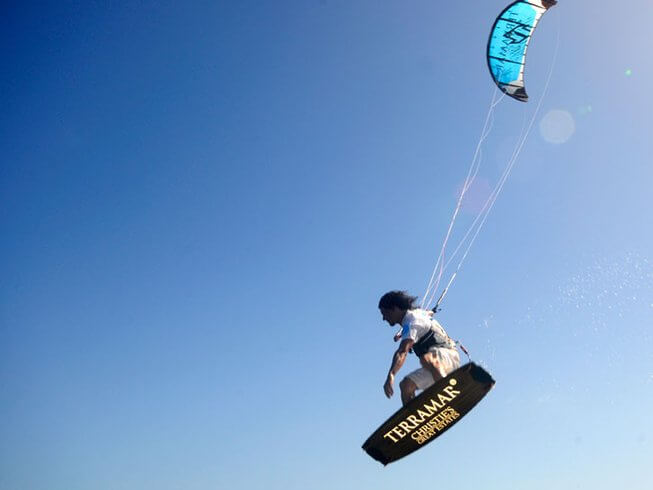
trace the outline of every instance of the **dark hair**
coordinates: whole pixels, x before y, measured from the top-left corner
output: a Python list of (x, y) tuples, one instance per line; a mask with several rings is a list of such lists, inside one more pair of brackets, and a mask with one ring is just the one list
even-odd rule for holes
[(409, 310), (415, 308), (414, 304), (417, 299), (417, 297), (410, 296), (406, 291), (391, 291), (384, 294), (379, 301), (379, 308), (391, 309), (397, 307), (402, 310)]

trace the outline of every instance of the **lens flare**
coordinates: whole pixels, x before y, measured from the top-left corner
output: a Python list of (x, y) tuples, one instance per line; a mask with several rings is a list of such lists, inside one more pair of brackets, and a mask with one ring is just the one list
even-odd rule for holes
[(557, 109), (549, 112), (543, 117), (540, 123), (540, 133), (543, 139), (548, 142), (554, 144), (561, 144), (567, 142), (575, 132), (575, 122), (573, 117), (568, 111)]

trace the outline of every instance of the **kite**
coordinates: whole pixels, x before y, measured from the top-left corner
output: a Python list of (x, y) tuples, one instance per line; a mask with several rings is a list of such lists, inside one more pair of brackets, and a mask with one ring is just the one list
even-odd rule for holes
[(487, 58), (488, 66), (494, 81), (503, 92), (519, 101), (526, 102), (528, 98), (524, 84), (524, 69), (528, 44), (541, 17), (548, 9), (556, 4), (557, 0), (517, 0), (502, 11), (496, 20), (491, 31), (487, 47)]

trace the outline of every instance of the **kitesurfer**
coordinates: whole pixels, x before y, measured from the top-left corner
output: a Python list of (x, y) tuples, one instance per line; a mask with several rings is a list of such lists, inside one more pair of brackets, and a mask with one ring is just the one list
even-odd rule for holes
[(383, 388), (386, 395), (389, 399), (394, 393), (393, 385), (395, 376), (403, 365), (408, 354), (412, 350), (418, 356), (422, 367), (408, 374), (400, 383), (401, 397), (404, 405), (414, 398), (417, 390), (424, 390), (460, 366), (460, 359), (455, 343), (447, 334), (438, 321), (433, 318), (434, 312), (415, 307), (416, 297), (410, 296), (404, 291), (390, 291), (382, 296), (379, 302), (379, 308), (383, 318), (390, 326), (401, 325), (402, 330), (395, 336), (395, 341), (402, 340), (393, 356), (392, 363)]

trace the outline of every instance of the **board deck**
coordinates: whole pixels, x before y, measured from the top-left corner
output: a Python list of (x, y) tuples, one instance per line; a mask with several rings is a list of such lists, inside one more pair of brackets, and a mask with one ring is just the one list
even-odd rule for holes
[(371, 457), (385, 465), (397, 460), (413, 452), (432, 441), (454, 425), (466, 414), (488, 393), (495, 383), (491, 375), (481, 367), (471, 362), (456, 370), (437, 382), (396, 412), (373, 433), (365, 442), (362, 447)]

